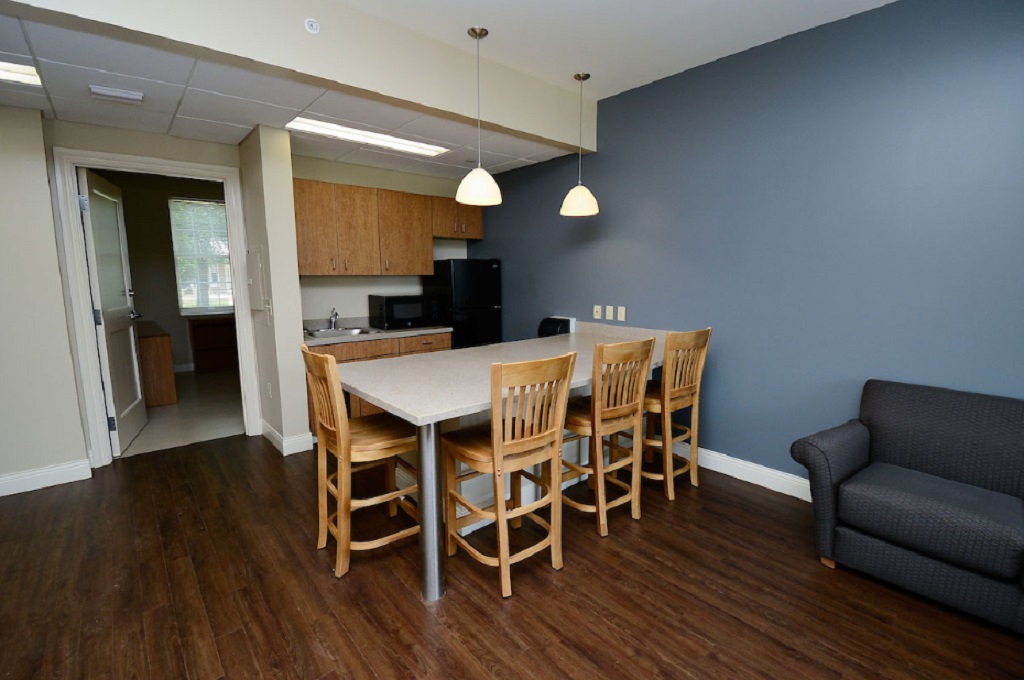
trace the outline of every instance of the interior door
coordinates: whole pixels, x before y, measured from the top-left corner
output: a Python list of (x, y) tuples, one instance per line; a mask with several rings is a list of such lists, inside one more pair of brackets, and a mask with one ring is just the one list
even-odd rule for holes
[(89, 170), (78, 168), (78, 179), (83, 221), (89, 264), (92, 297), (98, 324), (96, 328), (107, 416), (111, 422), (110, 437), (112, 454), (118, 457), (146, 425), (147, 418), (138, 359), (138, 344), (134, 321), (139, 315), (134, 311), (121, 193), (117, 187)]

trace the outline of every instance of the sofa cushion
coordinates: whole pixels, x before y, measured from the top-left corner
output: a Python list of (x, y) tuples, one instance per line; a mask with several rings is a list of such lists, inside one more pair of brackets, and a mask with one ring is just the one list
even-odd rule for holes
[(961, 567), (1006, 580), (1020, 577), (1024, 564), (1024, 502), (1019, 498), (885, 463), (872, 463), (842, 484), (839, 490), (838, 515), (840, 522), (890, 542)]

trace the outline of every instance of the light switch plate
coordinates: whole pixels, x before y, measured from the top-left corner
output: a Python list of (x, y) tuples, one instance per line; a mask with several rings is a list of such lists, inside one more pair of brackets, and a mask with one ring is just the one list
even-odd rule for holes
[(601, 305), (594, 305), (593, 310), (593, 318), (596, 319), (601, 319), (601, 309), (602, 309)]
[(605, 308), (605, 320), (614, 320), (614, 307), (608, 304)]
[(622, 322), (626, 321), (626, 310), (625, 306), (617, 306), (617, 321)]

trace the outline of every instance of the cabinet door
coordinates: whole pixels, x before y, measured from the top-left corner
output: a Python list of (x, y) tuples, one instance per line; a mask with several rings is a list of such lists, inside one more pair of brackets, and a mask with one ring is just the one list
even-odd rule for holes
[(459, 232), (459, 238), (472, 239), (483, 239), (483, 226), (482, 207), (457, 204), (457, 224)]
[(298, 262), (299, 275), (328, 275), (338, 273), (337, 210), (336, 212), (334, 185), (328, 183), (309, 180), (295, 179), (293, 183)]
[(434, 237), (441, 238), (459, 238), (459, 227), (457, 217), (457, 202), (452, 198), (433, 196), (431, 200), (432, 214), (432, 232)]
[(337, 210), (338, 238), (338, 261), (336, 273), (344, 275), (375, 275), (381, 273), (380, 241), (378, 235), (378, 189), (345, 185), (333, 185)]
[(381, 273), (385, 275), (428, 275), (433, 273), (433, 257), (431, 215), (431, 197), (383, 189), (378, 191)]

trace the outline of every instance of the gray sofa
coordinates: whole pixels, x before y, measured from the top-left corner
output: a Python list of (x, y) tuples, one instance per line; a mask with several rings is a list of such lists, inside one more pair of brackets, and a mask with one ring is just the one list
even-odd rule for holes
[(815, 517), (817, 551), (826, 565), (839, 563), (1024, 634), (1024, 400), (870, 379), (863, 387), (859, 418), (794, 442), (790, 455), (808, 469)]

